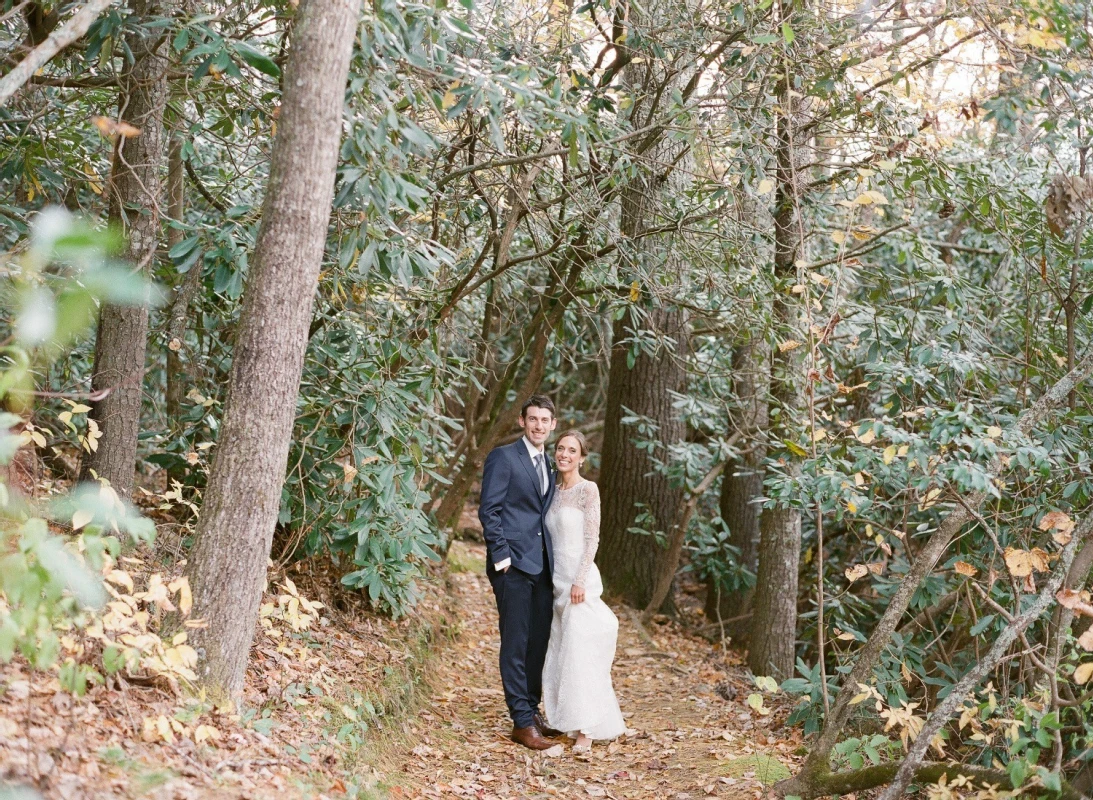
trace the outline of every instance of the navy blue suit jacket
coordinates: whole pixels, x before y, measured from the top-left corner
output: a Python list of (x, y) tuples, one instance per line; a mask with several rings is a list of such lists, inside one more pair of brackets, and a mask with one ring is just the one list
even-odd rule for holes
[[(479, 516), (487, 546), (488, 558), (487, 571), (492, 573), (494, 564), (510, 557), (513, 567), (532, 575), (552, 569), (552, 545), (545, 518), (555, 487), (553, 471), (547, 462), (548, 490), (544, 496), (540, 491), (540, 482), (522, 436), (516, 442), (496, 448), (489, 453), (484, 466)], [(543, 564), (544, 540), (548, 563)]]

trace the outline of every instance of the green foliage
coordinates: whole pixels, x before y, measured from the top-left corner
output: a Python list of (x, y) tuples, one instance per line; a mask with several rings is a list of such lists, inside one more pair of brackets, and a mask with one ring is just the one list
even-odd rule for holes
[[(154, 524), (139, 515), (108, 486), (88, 486), (38, 507), (17, 494), (19, 489), (0, 484), (0, 661), (9, 662), (18, 652), (35, 670), (54, 667), (61, 653), (60, 632), (70, 626), (84, 608), (100, 608), (107, 598), (97, 573), (106, 554), (116, 559), (124, 540), (151, 540)], [(44, 439), (26, 419), (31, 415), (35, 373), (72, 343), (90, 323), (95, 302), (145, 302), (151, 295), (151, 288), (110, 261), (109, 254), (118, 244), (113, 234), (97, 231), (60, 209), (48, 209), (36, 216), (29, 242), (7, 257), (8, 278), (3, 287), (4, 308), (13, 310), (13, 336), (3, 350), (0, 365), (0, 399), (22, 413), (0, 412), (0, 465), (12, 464), (23, 447), (44, 446)], [(69, 659), (59, 669), (61, 688), (81, 696), (90, 681), (101, 680), (98, 671)], [(117, 670), (112, 656), (103, 660), (107, 673)], [(57, 528), (71, 530), (73, 535), (58, 535)]]
[[(1062, 375), (1090, 338), (1093, 225), (1081, 184), (1088, 156), (1090, 65), (1084, 8), (1053, 2), (950, 8), (911, 5), (897, 22), (873, 9), (815, 14), (769, 2), (665, 6), (616, 19), (614, 6), (593, 2), (572, 9), (380, 0), (365, 8), (352, 64), (332, 217), (307, 352), (273, 557), (332, 556), (349, 586), (395, 616), (411, 612), (425, 568), (446, 544), (432, 511), (452, 495), (461, 506), (488, 447), (509, 435), (501, 413), (534, 387), (553, 392), (565, 420), (594, 432), (604, 412), (610, 347), (623, 347), (632, 369), (642, 354), (683, 359), (689, 384), (672, 402), (687, 424), (687, 441), (665, 443), (653, 421), (628, 414), (626, 430), (674, 485), (691, 491), (715, 464), (764, 447), (762, 505), (803, 512), (798, 674), (783, 686), (803, 698), (790, 718), (813, 733), (823, 720), (822, 656), (831, 696), (908, 572), (915, 554), (958, 500), (983, 490), (990, 498), (921, 587), (870, 679), (876, 698), (854, 712), (864, 732), (884, 712), (925, 715), (967, 670), (1043, 575), (1011, 576), (1005, 552), (1055, 554), (1058, 530), (1039, 526), (1046, 512), (1083, 513), (1093, 493), (1087, 387), (1064, 412), (1025, 437), (1010, 432), (1015, 419)], [(113, 80), (131, 61), (126, 38), (150, 31), (170, 42), (171, 90), (166, 122), (179, 144), (187, 197), (183, 217), (166, 223), (173, 242), (149, 268), (173, 290), (198, 280), (179, 347), (184, 373), (167, 376), (167, 313), (154, 314), (141, 457), (177, 477), (176, 508), (197, 507), (217, 440), (238, 312), (260, 217), (293, 4), (273, 0), (253, 6), (151, 19), (115, 8), (43, 71), (40, 82), (0, 112), (0, 234), (7, 249), (26, 239), (28, 213), (57, 202), (106, 219), (113, 145), (89, 120), (118, 104)], [(107, 247), (96, 223), (53, 238), (62, 267), (18, 272), (6, 286), (5, 307), (18, 309), (0, 383), (14, 417), (0, 419), (0, 456), (12, 459), (36, 432), (59, 450), (88, 447), (95, 436), (81, 411), (46, 397), (30, 420), (33, 386), (72, 393), (86, 386), (91, 346), (81, 338), (100, 298), (138, 300), (145, 290), (106, 262), (68, 269), (65, 252)], [(1048, 711), (1038, 671), (1020, 657), (992, 676), (1008, 698), (982, 707), (979, 722), (1022, 719), (1016, 738), (949, 739), (952, 756), (1011, 765), (1013, 779), (1052, 781), (1056, 733), (1069, 769), (1088, 756), (1088, 705), (1069, 641), (1058, 677), (1070, 705)], [(52, 659), (42, 634), (80, 604), (46, 524), (96, 514), (79, 532), (86, 562), (121, 545), (109, 535), (146, 534), (127, 509), (113, 532), (101, 490), (34, 515), (11, 512), (13, 597), (47, 597), (47, 609), (13, 611), (0, 630), (0, 655), (27, 647)], [(733, 593), (756, 582), (719, 514), (716, 484), (701, 498), (688, 530), (686, 565), (715, 590)], [(737, 360), (743, 341), (799, 354), (800, 370), (768, 404), (767, 431), (744, 430)], [(803, 240), (791, 275), (775, 275), (775, 218), (792, 201)], [(809, 126), (793, 199), (780, 168), (790, 108)], [(650, 308), (687, 309), (692, 332), (686, 349), (649, 325)], [(838, 764), (872, 763), (888, 746), (860, 730), (837, 751)], [(640, 512), (630, 533), (664, 539), (671, 523)], [(186, 387), (177, 414), (159, 402), (168, 379)], [(824, 588), (825, 653), (818, 653), (816, 573)], [(639, 194), (644, 215), (640, 231), (622, 223)], [(9, 41), (24, 40), (19, 14), (4, 20)], [(969, 50), (943, 50), (967, 30), (976, 33)], [(611, 342), (613, 322), (627, 319), (624, 342)], [(1046, 620), (1028, 631), (1033, 644), (1047, 640)], [(103, 671), (120, 669), (117, 652), (106, 651)], [(92, 676), (65, 675), (73, 689)]]

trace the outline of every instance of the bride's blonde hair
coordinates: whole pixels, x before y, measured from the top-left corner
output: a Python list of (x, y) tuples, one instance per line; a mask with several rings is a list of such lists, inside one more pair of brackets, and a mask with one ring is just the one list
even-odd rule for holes
[(578, 441), (582, 458), (588, 456), (588, 448), (587, 441), (583, 433), (576, 429), (569, 429), (561, 434), (558, 438), (555, 447), (565, 438), (570, 437), (574, 438)]

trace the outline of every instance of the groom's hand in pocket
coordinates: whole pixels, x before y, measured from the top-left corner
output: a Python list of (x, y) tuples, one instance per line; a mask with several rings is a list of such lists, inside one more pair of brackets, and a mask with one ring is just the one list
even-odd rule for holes
[(572, 603), (577, 604), (584, 602), (585, 598), (585, 589), (575, 584), (571, 586), (570, 598)]

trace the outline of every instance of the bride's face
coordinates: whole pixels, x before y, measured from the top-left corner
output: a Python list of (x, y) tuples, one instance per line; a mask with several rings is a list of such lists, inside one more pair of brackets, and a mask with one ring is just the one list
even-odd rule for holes
[(560, 474), (564, 475), (578, 470), (582, 456), (579, 442), (573, 437), (564, 437), (556, 444), (555, 459), (557, 467)]

